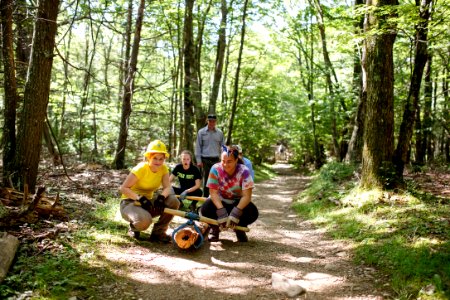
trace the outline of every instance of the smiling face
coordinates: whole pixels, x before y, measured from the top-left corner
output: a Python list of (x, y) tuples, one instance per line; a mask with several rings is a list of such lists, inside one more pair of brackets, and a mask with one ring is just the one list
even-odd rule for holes
[(161, 153), (155, 153), (149, 157), (149, 164), (152, 169), (152, 171), (156, 171), (164, 164), (165, 160), (165, 155)]
[(227, 174), (232, 175), (235, 171), (236, 167), (238, 163), (238, 158), (233, 155), (233, 153), (228, 154), (227, 152), (222, 152), (221, 159), (221, 163), (224, 169)]

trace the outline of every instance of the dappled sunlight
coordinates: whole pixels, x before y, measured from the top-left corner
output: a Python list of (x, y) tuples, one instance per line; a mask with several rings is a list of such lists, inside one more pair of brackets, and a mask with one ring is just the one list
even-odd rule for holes
[(331, 274), (315, 272), (311, 272), (304, 275), (302, 279), (296, 281), (299, 285), (305, 288), (309, 291), (317, 291), (329, 288), (332, 288), (342, 284), (346, 281), (344, 278), (331, 275)]
[[(253, 200), (259, 211), (259, 218), (249, 228), (247, 243), (238, 242), (235, 232), (231, 230), (220, 232), (220, 242), (208, 242), (207, 237), (200, 248), (192, 251), (180, 251), (175, 245), (154, 243), (143, 241), (134, 241), (123, 233), (122, 239), (108, 240), (107, 233), (92, 237), (105, 247), (85, 255), (82, 259), (89, 263), (89, 257), (96, 255), (103, 258), (103, 268), (110, 270), (124, 281), (128, 282), (139, 297), (149, 294), (169, 295), (174, 299), (190, 298), (195, 299), (285, 299), (285, 294), (273, 288), (271, 281), (275, 272), (305, 288), (308, 299), (330, 299), (345, 295), (347, 299), (356, 299), (361, 292), (350, 290), (356, 282), (362, 282), (356, 269), (351, 269), (349, 247), (341, 241), (327, 239), (324, 234), (327, 229), (314, 227), (312, 222), (301, 220), (291, 206), (293, 198), (297, 195), (299, 189), (307, 183), (297, 176), (280, 176), (273, 180), (260, 184), (255, 188)], [(178, 227), (187, 223), (189, 220), (175, 215), (167, 233), (171, 234)], [(143, 233), (144, 237), (149, 236), (152, 226)], [(120, 215), (116, 213), (114, 220), (119, 219)], [(122, 220), (122, 223), (126, 229), (127, 224)]]
[(288, 262), (295, 263), (309, 263), (313, 262), (317, 260), (317, 258), (300, 256), (301, 257), (296, 257), (289, 253), (284, 253), (279, 255), (278, 254), (278, 259)]
[[(114, 264), (124, 265), (117, 274), (136, 281), (148, 284), (165, 284), (169, 278), (176, 279), (179, 283), (196, 284), (203, 288), (213, 288), (216, 292), (220, 292), (230, 294), (241, 294), (256, 286), (264, 286), (265, 278), (256, 277), (251, 279), (241, 273), (241, 269), (266, 268), (268, 267), (243, 261), (224, 261), (211, 255), (209, 262), (205, 263), (188, 258), (178, 257), (171, 255), (158, 252), (152, 252), (148, 249), (144, 248), (130, 248), (126, 251), (120, 248), (113, 249), (109, 248), (104, 258)], [(225, 280), (217, 287), (217, 278), (226, 278), (231, 276), (237, 280), (229, 281)]]

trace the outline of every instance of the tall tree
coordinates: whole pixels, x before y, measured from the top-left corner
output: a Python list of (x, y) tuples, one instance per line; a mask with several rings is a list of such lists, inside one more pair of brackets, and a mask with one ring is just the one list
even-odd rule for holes
[(13, 0), (0, 0), (0, 6), (2, 33), (2, 50), (4, 70), (4, 78), (3, 82), (5, 95), (4, 100), (4, 106), (3, 117), (4, 115), (2, 149), (3, 147), (3, 184), (7, 186), (8, 184), (9, 175), (14, 172), (13, 163), (16, 150), (16, 133), (15, 129), (16, 123), (16, 112), (18, 99), (16, 78), (13, 42), (13, 28), (12, 24), (13, 14)]
[(239, 100), (239, 82), (240, 72), (241, 68), (244, 45), (246, 30), (246, 23), (248, 4), (248, 0), (245, 0), (243, 8), (242, 17), (241, 35), (239, 51), (238, 55), (237, 66), (234, 79), (232, 106), (231, 112), (229, 120), (228, 130), (226, 142), (228, 144), (232, 144), (232, 137), (234, 117), (236, 113), (238, 98)]
[[(362, 159), (363, 136), (364, 128), (364, 122), (366, 99), (366, 94), (363, 90), (362, 85), (362, 71), (360, 49), (361, 45), (355, 43), (354, 50), (353, 79), (353, 88), (358, 101), (358, 103), (354, 119), (353, 129), (345, 159), (346, 162), (356, 163), (360, 163)], [(357, 14), (356, 20), (354, 25), (356, 34), (358, 36), (363, 32), (364, 20), (363, 16), (361, 14)], [(365, 3), (363, 0), (355, 0), (355, 8), (357, 8)]]
[(216, 113), (216, 106), (223, 70), (225, 54), (226, 44), (226, 32), (228, 9), (226, 0), (221, 0), (221, 18), (220, 27), (218, 31), (218, 37), (217, 48), (213, 79), (208, 111), (210, 113)]
[[(413, 131), (416, 113), (419, 103), (419, 97), (424, 68), (427, 60), (428, 50), (427, 42), (428, 30), (428, 25), (430, 14), (431, 4), (431, 0), (422, 0), (419, 9), (419, 20), (416, 25), (414, 65), (412, 77), (410, 83), (409, 92), (406, 101), (396, 149), (394, 155), (393, 160), (396, 170), (398, 178), (402, 180), (405, 163), (407, 162)], [(419, 5), (418, 0), (416, 5)]]
[(392, 170), (392, 158), (394, 146), (394, 107), (393, 86), (394, 82), (393, 69), (393, 45), (397, 34), (395, 26), (392, 22), (392, 18), (395, 14), (395, 6), (398, 0), (367, 0), (366, 4), (370, 9), (365, 18), (365, 30), (367, 36), (364, 42), (363, 59), (363, 68), (364, 72), (363, 87), (367, 95), (366, 117), (364, 124), (364, 140), (361, 183), (362, 187), (369, 188), (377, 187), (382, 188), (389, 183)]
[(48, 0), (44, 1), (39, 1), (34, 26), (32, 47), (27, 79), (25, 86), (24, 97), (24, 101), (19, 124), (17, 143), (17, 153), (14, 162), (15, 168), (17, 171), (12, 178), (16, 188), (23, 189), (25, 183), (28, 184), (30, 191), (34, 191), (36, 184), (42, 139), (43, 126), (45, 125), (46, 112), (49, 98), (51, 73), (53, 61), (53, 56), (57, 26), (57, 20), (59, 5), (59, 0)]
[[(322, 53), (325, 65), (325, 75), (326, 83), (328, 90), (330, 102), (331, 132), (332, 141), (335, 155), (340, 161), (345, 152), (342, 156), (340, 148), (337, 126), (336, 98), (338, 98), (337, 91), (335, 91), (335, 86), (338, 86), (338, 80), (334, 68), (330, 59), (327, 43), (325, 28), (324, 15), (323, 11), (322, 6), (319, 0), (309, 0), (310, 5), (315, 7), (317, 13), (316, 14), (318, 20), (318, 24), (319, 32), (321, 37)], [(342, 106), (345, 112), (347, 109), (345, 103), (341, 101)]]
[(138, 10), (135, 29), (133, 44), (129, 61), (127, 71), (124, 88), (123, 87), (121, 120), (117, 147), (116, 150), (116, 155), (114, 161), (114, 165), (116, 169), (123, 169), (125, 166), (125, 153), (128, 136), (129, 121), (132, 109), (131, 105), (133, 96), (135, 75), (137, 68), (139, 46), (141, 38), (141, 32), (144, 14), (145, 0), (141, 0)]
[(194, 99), (193, 92), (198, 86), (195, 72), (193, 71), (195, 62), (195, 53), (193, 33), (193, 8), (195, 0), (185, 0), (185, 16), (183, 40), (184, 40), (184, 52), (183, 50), (184, 58), (184, 99), (183, 103), (184, 109), (184, 117), (185, 135), (184, 139), (186, 143), (186, 148), (191, 151), (194, 149), (193, 142), (194, 139), (192, 122), (194, 115)]

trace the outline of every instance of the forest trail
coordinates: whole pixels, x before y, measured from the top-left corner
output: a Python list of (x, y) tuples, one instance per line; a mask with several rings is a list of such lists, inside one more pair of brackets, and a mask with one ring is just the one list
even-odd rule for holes
[[(272, 272), (293, 280), (307, 291), (295, 299), (389, 299), (389, 288), (381, 283), (375, 269), (353, 265), (350, 258), (350, 247), (345, 243), (328, 238), (323, 230), (317, 229), (308, 222), (300, 220), (291, 208), (292, 199), (308, 184), (310, 179), (294, 172), (288, 164), (278, 164), (273, 167), (278, 174), (276, 178), (256, 184), (253, 194), (253, 200), (260, 212), (259, 219), (250, 226), (249, 243), (238, 243), (234, 232), (221, 232), (221, 242), (213, 243), (206, 242), (195, 252), (181, 252), (171, 244), (160, 244), (132, 241), (114, 245), (109, 245), (100, 251), (110, 270), (116, 275), (121, 277), (121, 282), (111, 283), (98, 287), (99, 294), (109, 299), (291, 299), (285, 293), (272, 289)], [(172, 229), (186, 222), (185, 218), (176, 217), (171, 225)]]

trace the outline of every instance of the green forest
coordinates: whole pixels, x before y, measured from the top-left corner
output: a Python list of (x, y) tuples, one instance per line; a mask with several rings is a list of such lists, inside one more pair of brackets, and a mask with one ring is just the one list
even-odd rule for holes
[[(239, 144), (254, 165), (259, 179), (280, 158), (277, 149), (282, 144), (287, 150), (282, 158), (294, 168), (317, 176), (316, 181), (297, 197), (294, 206), (299, 215), (314, 220), (320, 226), (346, 226), (344, 219), (326, 216), (336, 210), (354, 208), (363, 215), (379, 214), (380, 218), (401, 214), (416, 217), (398, 226), (409, 232), (405, 238), (394, 237), (385, 244), (378, 244), (378, 238), (361, 229), (358, 236), (347, 227), (347, 235), (337, 233), (337, 238), (355, 239), (361, 244), (359, 260), (387, 271), (395, 299), (418, 299), (422, 287), (432, 283), (436, 288), (435, 299), (445, 299), (450, 293), (449, 239), (450, 107), (450, 4), (448, 0), (397, 1), (391, 0), (369, 1), (187, 0), (183, 1), (83, 0), (1, 0), (0, 107), (2, 171), (2, 186), (33, 194), (50, 171), (59, 172), (79, 166), (99, 165), (108, 170), (125, 171), (140, 161), (149, 142), (158, 138), (166, 144), (171, 155), (167, 163), (175, 163), (182, 150), (194, 151), (196, 132), (205, 125), (207, 114), (217, 114), (217, 127), (223, 131), (228, 145)], [(409, 175), (436, 172), (436, 178), (443, 178), (439, 197), (419, 189)], [(411, 249), (420, 248), (404, 270), (386, 257), (386, 248), (403, 247), (396, 254), (401, 257)], [(404, 200), (413, 197), (411, 210), (397, 211), (390, 199), (399, 197)], [(429, 264), (422, 272), (412, 272), (414, 258)], [(412, 225), (424, 219), (423, 239), (414, 240), (421, 228)], [(0, 295), (11, 295), (12, 291), (0, 284)], [(379, 205), (391, 205), (391, 212), (380, 211)], [(109, 190), (104, 197), (113, 198), (117, 190)], [(380, 254), (369, 257), (376, 247)], [(333, 199), (318, 205), (322, 199)]]

